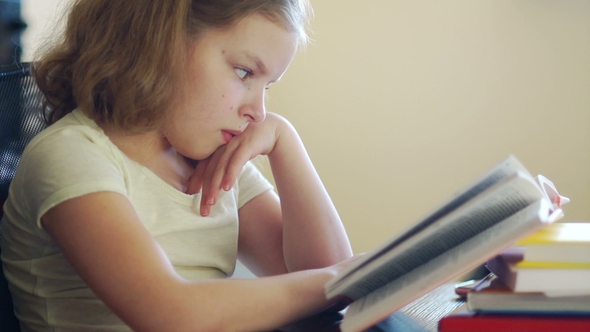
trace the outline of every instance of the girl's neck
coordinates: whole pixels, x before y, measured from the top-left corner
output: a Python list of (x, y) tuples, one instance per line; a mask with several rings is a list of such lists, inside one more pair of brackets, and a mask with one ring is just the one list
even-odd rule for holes
[(193, 165), (188, 159), (181, 155), (174, 149), (160, 132), (156, 130), (141, 134), (134, 134), (132, 135), (116, 133), (103, 128), (103, 130), (109, 138), (126, 156), (150, 170), (164, 181), (180, 191), (185, 192), (188, 179), (194, 169)]

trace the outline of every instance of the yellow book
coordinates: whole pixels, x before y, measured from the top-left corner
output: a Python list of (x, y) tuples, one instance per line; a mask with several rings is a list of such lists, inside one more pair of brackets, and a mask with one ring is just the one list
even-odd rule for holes
[(540, 261), (529, 261), (525, 260), (517, 263), (516, 267), (520, 268), (531, 269), (590, 269), (590, 263), (578, 263), (562, 262)]
[(566, 295), (590, 295), (590, 264), (578, 263), (560, 263), (536, 262), (522, 261), (522, 251), (518, 248), (514, 247), (506, 250), (497, 256), (487, 262), (487, 268), (512, 290), (518, 292), (539, 292)]
[(533, 234), (518, 241), (516, 245), (520, 247), (524, 248), (524, 260), (528, 262), (544, 262), (545, 265), (550, 262), (559, 263), (569, 263), (590, 264), (590, 223), (553, 223), (542, 228)]

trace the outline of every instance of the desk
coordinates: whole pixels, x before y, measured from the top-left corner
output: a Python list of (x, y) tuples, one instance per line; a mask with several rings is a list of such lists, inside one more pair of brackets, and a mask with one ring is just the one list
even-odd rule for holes
[[(438, 320), (465, 303), (459, 299), (454, 290), (454, 283), (449, 283), (441, 286), (399, 310), (377, 325), (368, 330), (368, 332), (392, 332), (396, 331), (427, 332), (437, 332)], [(342, 318), (342, 314), (337, 312), (318, 315), (275, 332), (339, 332), (340, 330), (338, 326)]]

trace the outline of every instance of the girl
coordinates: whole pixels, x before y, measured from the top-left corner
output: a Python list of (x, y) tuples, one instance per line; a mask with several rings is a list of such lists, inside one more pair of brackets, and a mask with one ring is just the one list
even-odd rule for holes
[[(34, 74), (47, 100), (47, 119), (52, 124), (29, 144), (13, 182), (4, 211), (2, 261), (23, 331), (125, 331), (181, 331), (270, 330), (333, 306), (325, 299), (323, 285), (350, 261), (351, 248), (340, 220), (294, 128), (283, 117), (264, 111), (264, 89), (281, 78), (306, 36), (305, 27), (310, 5), (304, 0), (78, 0), (73, 3), (63, 38), (34, 64)], [(279, 196), (249, 160), (267, 154)], [(261, 278), (251, 279), (229, 279), (238, 258)]]

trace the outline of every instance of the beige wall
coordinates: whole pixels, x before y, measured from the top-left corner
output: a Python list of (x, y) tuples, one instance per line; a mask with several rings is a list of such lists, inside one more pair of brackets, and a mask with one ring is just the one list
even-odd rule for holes
[[(532, 173), (547, 175), (572, 202), (566, 209), (566, 220), (590, 220), (590, 19), (590, 0), (545, 1), (541, 0), (447, 0), (441, 1), (359, 0), (312, 0), (316, 13), (313, 25), (315, 42), (298, 56), (281, 82), (269, 90), (268, 109), (283, 114), (295, 124), (347, 227), (355, 252), (370, 250), (406, 227), (509, 154), (515, 154)], [(50, 0), (23, 0), (23, 4), (39, 2), (49, 9)]]
[(56, 31), (56, 27), (63, 21), (61, 13), (64, 11), (65, 7), (72, 0), (21, 0), (21, 9), (23, 18), (28, 26), (22, 37), (23, 47), (23, 61), (32, 61), (35, 52), (41, 47), (46, 37), (51, 37)]
[(269, 90), (269, 108), (286, 116), (296, 125), (345, 223), (356, 253), (372, 249), (428, 212), (483, 172), (510, 154), (516, 155), (532, 173), (547, 175), (572, 202), (566, 209), (566, 220), (590, 220), (590, 19), (590, 1), (488, 0), (471, 1), (327, 0), (312, 0), (317, 14), (313, 23), (315, 43), (303, 54), (299, 55), (282, 82)]

